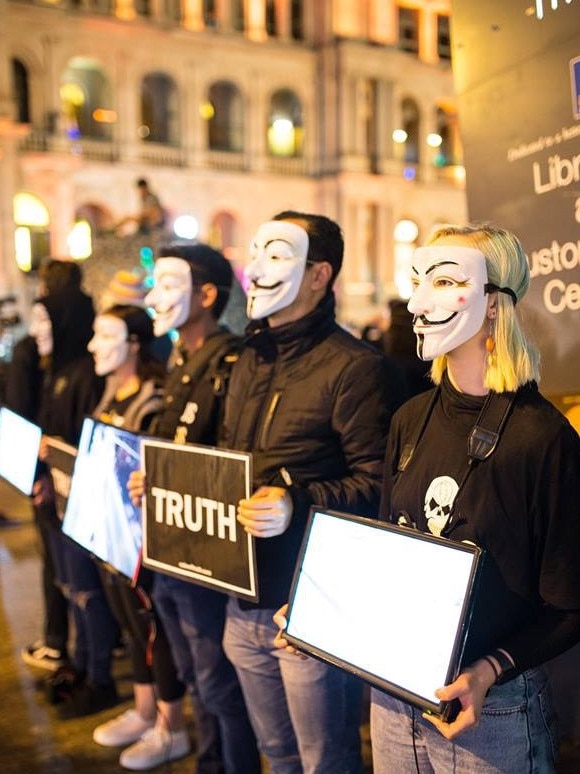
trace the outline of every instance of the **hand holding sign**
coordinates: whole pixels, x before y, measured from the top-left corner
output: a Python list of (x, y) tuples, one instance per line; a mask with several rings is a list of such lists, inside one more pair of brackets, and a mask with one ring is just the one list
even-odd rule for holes
[(129, 497), (133, 505), (137, 507), (141, 506), (142, 501), (145, 491), (145, 478), (144, 473), (140, 470), (135, 470), (130, 473), (127, 483), (127, 489)]
[(54, 501), (54, 491), (52, 479), (47, 473), (43, 473), (38, 478), (33, 485), (32, 496), (32, 501), (34, 505), (39, 507)]
[(308, 660), (309, 657), (305, 654), (300, 652), (297, 648), (289, 644), (285, 637), (284, 633), (287, 625), (287, 621), (286, 617), (289, 605), (286, 603), (276, 611), (273, 617), (274, 622), (279, 628), (279, 629), (274, 639), (273, 643), (276, 648), (283, 649), (292, 654), (297, 656), (303, 660)]
[(256, 537), (271, 537), (283, 534), (289, 526), (293, 510), (292, 500), (287, 490), (281, 487), (261, 486), (250, 498), (240, 500), (238, 506), (238, 521), (244, 528), (246, 532)]

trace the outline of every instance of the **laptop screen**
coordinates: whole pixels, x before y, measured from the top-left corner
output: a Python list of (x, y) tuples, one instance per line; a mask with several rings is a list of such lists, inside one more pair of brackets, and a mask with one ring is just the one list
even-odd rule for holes
[(312, 508), (295, 573), (290, 597), (286, 634), (289, 641), (298, 648), (356, 674), (374, 685), (427, 711), (444, 715), (450, 709), (439, 702), (433, 691), (453, 680), (457, 675), (471, 610), (471, 599), (481, 552), (476, 546), (457, 543), (413, 530), (360, 517)]
[(87, 417), (83, 424), (62, 526), (63, 532), (96, 557), (114, 568), (129, 579), (136, 579), (140, 564), (142, 540), (141, 509), (131, 503), (126, 487), (130, 473), (140, 467), (141, 436)]
[(0, 476), (25, 495), (31, 495), (36, 473), (42, 432), (40, 427), (14, 412), (3, 406), (0, 410)]

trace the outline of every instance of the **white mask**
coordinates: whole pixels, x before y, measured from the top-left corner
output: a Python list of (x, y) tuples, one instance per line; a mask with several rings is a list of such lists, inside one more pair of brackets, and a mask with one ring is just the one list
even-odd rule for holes
[(172, 329), (177, 329), (187, 321), (190, 313), (192, 292), (192, 278), (190, 265), (186, 260), (176, 257), (163, 257), (156, 260), (154, 267), (154, 286), (145, 298), (145, 305), (153, 308), (155, 312), (154, 323), (154, 334), (158, 337), (167, 333)]
[(487, 280), (487, 269), (484, 255), (478, 250), (457, 245), (438, 244), (416, 249), (412, 263), (414, 290), (407, 307), (414, 316), (413, 326), (417, 339), (417, 355), (424, 360), (430, 360), (450, 352), (476, 335), (482, 327), (486, 316), (487, 302), (485, 287)]
[(87, 346), (88, 350), (94, 357), (96, 375), (103, 376), (113, 373), (128, 359), (129, 351), (128, 330), (125, 322), (114, 315), (103, 314), (97, 316), (94, 323), (94, 334)]
[(35, 339), (38, 351), (41, 357), (52, 355), (53, 350), (53, 336), (52, 323), (48, 312), (44, 304), (40, 303), (36, 303), (32, 305), (29, 331), (29, 335)]
[(249, 283), (247, 290), (247, 314), (250, 319), (262, 319), (290, 305), (297, 297), (305, 271), (309, 242), (308, 233), (301, 227), (288, 221), (269, 221), (259, 227), (250, 245), (249, 253), (251, 261), (243, 272)]

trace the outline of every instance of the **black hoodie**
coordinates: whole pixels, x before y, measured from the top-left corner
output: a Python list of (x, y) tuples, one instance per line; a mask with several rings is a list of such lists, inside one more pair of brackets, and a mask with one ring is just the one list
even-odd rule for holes
[(91, 298), (79, 289), (67, 289), (37, 300), (46, 307), (52, 324), (53, 351), (46, 364), (38, 421), (45, 434), (59, 437), (73, 445), (77, 446), (84, 417), (92, 412), (103, 391), (104, 379), (95, 376), (93, 359), (86, 349), (93, 332), (92, 327), (95, 314)]

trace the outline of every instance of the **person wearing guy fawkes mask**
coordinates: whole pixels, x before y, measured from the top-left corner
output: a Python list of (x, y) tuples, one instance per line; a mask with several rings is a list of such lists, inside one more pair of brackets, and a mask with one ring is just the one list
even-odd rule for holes
[(336, 323), (333, 285), (342, 265), (344, 248), (340, 226), (324, 216), (285, 211), (259, 227), (250, 245), (250, 262), (246, 269), (249, 323), (245, 348), (232, 371), (226, 402), (221, 445), (253, 453), (253, 495), (238, 504), (238, 520), (256, 539), (259, 604), (229, 598), (224, 646), (238, 673), (260, 748), (272, 774), (359, 774), (362, 770), (359, 730), (362, 686), (343, 672), (313, 659), (303, 661), (272, 647), (277, 630), (272, 615), (288, 598), (292, 574), (311, 504), (375, 517), (380, 497), (380, 473), (391, 412), (403, 401), (402, 377), (396, 366), (373, 348), (355, 338)]
[[(154, 311), (154, 334), (161, 337), (174, 328), (179, 335), (172, 367), (165, 383), (161, 408), (147, 434), (181, 443), (216, 445), (224, 391), (230, 368), (241, 347), (240, 339), (219, 325), (218, 321), (228, 301), (233, 279), (232, 266), (221, 253), (204, 244), (186, 245), (176, 243), (162, 248), (154, 266), (154, 286), (144, 300)], [(260, 774), (260, 764), (257, 746), (235, 670), (223, 652), (222, 641), (227, 597), (217, 591), (160, 573), (154, 573), (152, 597), (158, 614), (165, 628), (180, 679), (191, 689), (196, 723), (196, 771), (200, 774)], [(182, 756), (188, 749), (168, 726), (163, 714), (158, 714), (156, 725), (120, 756), (121, 765), (130, 769), (148, 769)], [(139, 503), (144, 489), (143, 475), (135, 472), (128, 483), (133, 502)]]
[[(580, 438), (567, 421), (539, 391), (539, 353), (526, 335), (518, 309), (530, 285), (530, 271), (522, 244), (514, 234), (491, 223), (441, 226), (431, 236), (427, 245), (416, 250), (411, 261), (414, 290), (407, 306), (414, 319), (418, 356), (431, 362), (431, 377), (436, 387), (411, 399), (393, 417), (385, 458), (380, 517), (456, 541), (474, 543), (486, 552), (458, 677), (445, 686), (432, 685), (438, 700), (458, 703), (457, 714), (447, 719), (417, 711), (410, 705), (373, 688), (371, 695), (371, 739), (375, 774), (543, 772), (556, 772), (558, 738), (548, 679), (543, 665), (580, 641), (580, 512), (578, 500), (580, 473)], [(472, 438), (494, 441), (478, 457), (473, 453)]]
[[(34, 505), (40, 519), (47, 521), (52, 514), (48, 544), (58, 583), (67, 599), (73, 616), (75, 641), (70, 665), (62, 665), (47, 684), (48, 700), (57, 705), (58, 714), (63, 718), (85, 716), (113, 706), (119, 701), (112, 673), (112, 651), (118, 639), (118, 628), (109, 608), (96, 566), (86, 551), (62, 534), (48, 474), (44, 472), (34, 486)], [(32, 308), (29, 333), (35, 340), (45, 370), (38, 420), (44, 435), (57, 437), (74, 446), (78, 445), (84, 417), (93, 410), (103, 392), (104, 380), (95, 373), (93, 361), (86, 348), (91, 337), (94, 314), (92, 299), (79, 288), (68, 287), (39, 298)], [(24, 660), (33, 663), (28, 657), (23, 653)]]

